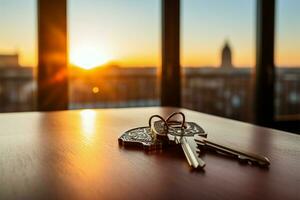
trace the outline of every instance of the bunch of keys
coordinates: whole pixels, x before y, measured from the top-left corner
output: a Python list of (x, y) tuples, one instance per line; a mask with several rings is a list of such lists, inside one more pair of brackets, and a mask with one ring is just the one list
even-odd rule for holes
[[(199, 156), (201, 150), (212, 150), (218, 153), (226, 154), (237, 158), (242, 161), (253, 164), (257, 164), (261, 166), (268, 166), (270, 163), (269, 159), (266, 157), (236, 149), (231, 147), (215, 143), (205, 138), (208, 136), (200, 126), (193, 122), (186, 122), (184, 114), (181, 112), (175, 112), (169, 116), (166, 120), (158, 115), (151, 116), (149, 120), (149, 126), (135, 128), (127, 131), (118, 138), (119, 144), (123, 146), (142, 146), (146, 151), (159, 150), (166, 146), (175, 144), (176, 145), (180, 144), (187, 160), (190, 166), (195, 169), (204, 167), (205, 163)], [(178, 115), (182, 116), (182, 121), (171, 120)], [(159, 120), (152, 123), (153, 118), (159, 118)]]
[[(206, 138), (207, 134), (200, 126), (193, 122), (185, 122), (185, 115), (181, 112), (176, 112), (172, 114), (165, 120), (158, 115), (153, 115), (149, 120), (149, 128), (150, 126), (152, 131), (156, 136), (156, 138), (165, 143), (172, 144), (180, 144), (182, 148), (186, 158), (190, 166), (195, 169), (199, 168), (203, 168), (205, 166), (205, 162), (198, 156), (197, 149), (197, 145), (193, 137), (196, 135)], [(182, 117), (182, 121), (171, 120), (177, 115), (179, 115)], [(152, 124), (152, 119), (156, 117), (162, 120), (156, 121)]]
[[(183, 150), (187, 160), (190, 166), (194, 168), (202, 168), (205, 166), (205, 162), (201, 158), (197, 156), (197, 145), (194, 139), (192, 140), (187, 140), (187, 136), (188, 137), (194, 138), (194, 135), (198, 135), (202, 137), (208, 136), (200, 126), (193, 122), (185, 122), (185, 115), (181, 112), (175, 112), (169, 116), (166, 120), (158, 115), (154, 115), (150, 117), (149, 122), (149, 126), (135, 128), (127, 131), (118, 138), (119, 145), (124, 146), (138, 146), (142, 148), (147, 151), (160, 150), (164, 147), (175, 144), (180, 144)], [(177, 115), (182, 115), (182, 121), (176, 121), (171, 119)], [(152, 121), (154, 118), (158, 118), (161, 120), (155, 121), (152, 125)]]

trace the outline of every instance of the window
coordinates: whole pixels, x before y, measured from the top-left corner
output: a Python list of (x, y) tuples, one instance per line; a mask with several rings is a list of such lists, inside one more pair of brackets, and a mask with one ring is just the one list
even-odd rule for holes
[(252, 74), (255, 63), (255, 0), (182, 0), (181, 51), (181, 64), (183, 68), (182, 87), (182, 104), (184, 107), (203, 112), (235, 119), (246, 121), (251, 121), (252, 117), (252, 103), (253, 99), (251, 81)]
[(69, 0), (68, 8), (69, 52), (69, 58), (71, 74), (70, 79), (70, 108), (109, 107), (154, 106), (159, 104), (159, 97), (157, 73), (157, 68), (160, 64), (160, 25), (160, 6), (161, 2), (158, 0), (92, 0), (85, 1), (79, 0)]
[(35, 98), (36, 84), (33, 72), (37, 64), (36, 23), (36, 1), (34, 0), (21, 1), (17, 0), (0, 0), (0, 14), (1, 12), (0, 25), (1, 29), (0, 34), (0, 112), (10, 112), (35, 110)]
[(277, 118), (282, 119), (299, 119), (300, 109), (300, 37), (299, 39), (300, 31), (300, 25), (299, 27), (300, 16), (299, 12), (300, 6), (300, 2), (297, 0), (276, 0), (276, 15), (275, 48), (276, 81), (275, 90), (276, 97), (275, 102), (275, 113)]

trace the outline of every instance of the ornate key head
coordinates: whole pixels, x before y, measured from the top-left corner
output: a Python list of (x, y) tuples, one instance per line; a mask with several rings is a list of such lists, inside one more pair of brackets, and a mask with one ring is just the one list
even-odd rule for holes
[(142, 147), (145, 151), (160, 150), (162, 147), (162, 142), (156, 139), (156, 136), (151, 132), (151, 128), (149, 127), (140, 127), (132, 129), (131, 129), (127, 131), (118, 138), (119, 145), (126, 147)]

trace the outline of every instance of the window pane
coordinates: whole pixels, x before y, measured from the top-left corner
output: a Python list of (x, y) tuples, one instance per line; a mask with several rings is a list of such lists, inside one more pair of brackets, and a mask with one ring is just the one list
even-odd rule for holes
[(33, 70), (36, 66), (37, 63), (36, 58), (37, 47), (36, 46), (36, 0), (28, 0), (24, 1), (16, 0), (0, 0), (0, 14), (1, 12), (0, 23), (1, 30), (0, 33), (0, 112), (6, 112), (27, 111), (35, 109), (35, 97), (36, 83), (33, 74)]
[(245, 121), (251, 121), (252, 117), (252, 97), (251, 76), (255, 62), (255, 9), (256, 5), (254, 0), (182, 0), (182, 25), (181, 64), (183, 67), (183, 75), (182, 96), (183, 106), (192, 109), (207, 113), (213, 114)]
[(69, 0), (69, 51), (70, 55), (69, 59), (71, 67), (70, 90), (71, 108), (108, 107), (153, 106), (159, 104), (158, 93), (157, 67), (160, 62), (160, 0), (89, 0), (85, 1), (79, 0)]
[(300, 20), (300, 15), (299, 11), (300, 7), (300, 1), (296, 0), (277, 0), (276, 9), (276, 21), (275, 48), (275, 52), (276, 78), (276, 99), (275, 104), (276, 116), (279, 118), (289, 119), (294, 118), (300, 119), (299, 115), (300, 113), (300, 37), (300, 28), (299, 24)]

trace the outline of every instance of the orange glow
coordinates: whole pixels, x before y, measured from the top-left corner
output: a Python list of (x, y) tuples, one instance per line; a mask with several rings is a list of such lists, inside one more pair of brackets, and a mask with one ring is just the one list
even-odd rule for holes
[(93, 93), (95, 94), (99, 92), (99, 88), (97, 87), (93, 87), (92, 90)]
[(70, 61), (71, 63), (84, 69), (91, 69), (105, 64), (113, 59), (113, 56), (108, 54), (104, 49), (96, 48), (95, 46), (91, 45), (80, 45), (82, 46), (75, 47), (71, 49), (70, 50)]
[(89, 142), (92, 141), (95, 131), (95, 119), (96, 115), (95, 111), (91, 110), (84, 110), (80, 112), (81, 120), (82, 124), (82, 128), (83, 132), (82, 133), (84, 134), (85, 140)]

